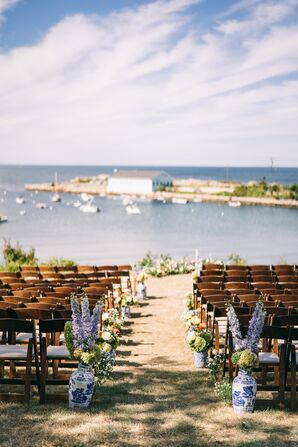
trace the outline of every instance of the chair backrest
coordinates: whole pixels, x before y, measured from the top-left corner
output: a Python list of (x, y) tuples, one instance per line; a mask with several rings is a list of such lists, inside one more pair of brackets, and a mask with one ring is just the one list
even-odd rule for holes
[(53, 318), (56, 319), (62, 319), (71, 320), (72, 316), (72, 310), (70, 309), (54, 309), (53, 312)]
[(49, 310), (34, 308), (16, 308), (9, 311), (12, 318), (21, 319), (34, 320), (51, 319), (52, 317), (52, 312), (53, 311)]
[(298, 326), (298, 314), (290, 314), (292, 315), (283, 316), (279, 315), (274, 317), (272, 323), (275, 326)]
[(40, 334), (47, 333), (64, 332), (64, 328), (65, 324), (70, 319), (62, 318), (57, 318), (53, 319), (39, 320), (39, 328)]
[(34, 324), (32, 320), (21, 319), (13, 318), (0, 318), (0, 331), (12, 331), (28, 333), (34, 333)]

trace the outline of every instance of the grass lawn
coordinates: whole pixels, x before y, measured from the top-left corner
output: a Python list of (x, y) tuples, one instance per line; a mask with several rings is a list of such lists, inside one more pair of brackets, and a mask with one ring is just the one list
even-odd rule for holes
[[(224, 446), (251, 447), (298, 446), (298, 415), (286, 411), (270, 410), (259, 410), (253, 414), (244, 416), (234, 414), (232, 409), (224, 406), (215, 395), (205, 372), (163, 371), (148, 368), (140, 371), (136, 374), (119, 372), (115, 373), (114, 381), (108, 383), (97, 391), (91, 407), (86, 411), (69, 410), (66, 402), (39, 405), (36, 395), (29, 407), (23, 404), (7, 403), (0, 403), (0, 445), (7, 447), (21, 446), (66, 447), (93, 447), (98, 446), (107, 447), (136, 447), (141, 446), (164, 447)], [(59, 387), (61, 391), (67, 392), (67, 388)], [(53, 387), (48, 387), (49, 392), (53, 391)]]

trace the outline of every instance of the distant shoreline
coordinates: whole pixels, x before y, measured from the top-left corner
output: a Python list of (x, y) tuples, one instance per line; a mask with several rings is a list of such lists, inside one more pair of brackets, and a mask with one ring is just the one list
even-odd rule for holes
[(244, 197), (233, 195), (233, 191), (236, 185), (241, 187), (242, 183), (236, 181), (222, 180), (224, 181), (213, 180), (183, 179), (179, 178), (174, 180), (174, 187), (172, 191), (158, 191), (146, 194), (130, 194), (126, 193), (120, 194), (112, 194), (107, 192), (107, 174), (101, 174), (95, 177), (86, 178), (82, 177), (59, 183), (49, 183), (25, 184), (26, 190), (31, 191), (58, 192), (62, 193), (79, 194), (84, 193), (98, 196), (107, 197), (128, 196), (132, 198), (154, 200), (170, 202), (183, 199), (186, 201), (196, 203), (203, 202), (208, 203), (227, 204), (231, 206), (261, 206), (278, 207), (298, 209), (298, 200), (290, 199), (279, 199), (271, 197)]

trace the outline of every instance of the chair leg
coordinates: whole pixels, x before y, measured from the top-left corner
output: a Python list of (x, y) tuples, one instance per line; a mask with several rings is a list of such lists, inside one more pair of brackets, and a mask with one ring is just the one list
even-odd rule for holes
[(278, 383), (279, 387), (278, 397), (280, 405), (283, 407), (285, 404), (285, 396), (286, 376), (286, 353), (285, 344), (281, 346), (280, 356), (279, 375), (279, 379)]
[(25, 383), (25, 401), (28, 405), (30, 401), (31, 389), (31, 380), (32, 360), (32, 349), (33, 345), (32, 344), (32, 340), (29, 340), (28, 346), (28, 350), (26, 366)]
[(42, 339), (40, 349), (41, 353), (40, 370), (40, 391), (39, 389), (40, 397), (40, 403), (45, 403), (45, 394), (46, 378), (47, 370), (46, 349), (46, 343), (45, 339)]
[(2, 378), (4, 377), (4, 373), (5, 363), (4, 361), (0, 361), (0, 377)]
[(292, 410), (296, 410), (296, 393), (297, 395), (296, 389), (297, 385), (296, 376), (296, 357), (295, 348), (293, 345), (291, 353), (291, 408)]
[(262, 385), (266, 385), (267, 381), (267, 367), (266, 365), (262, 365), (261, 368), (261, 381)]

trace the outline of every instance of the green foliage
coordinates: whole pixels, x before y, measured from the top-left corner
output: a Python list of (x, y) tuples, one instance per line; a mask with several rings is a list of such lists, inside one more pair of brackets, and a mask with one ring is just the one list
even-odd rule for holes
[(228, 258), (228, 263), (232, 265), (236, 265), (243, 266), (247, 265), (247, 263), (245, 259), (243, 258), (238, 254), (230, 254)]
[[(254, 197), (261, 198), (263, 197), (279, 199), (287, 199), (298, 200), (298, 184), (287, 185), (275, 184), (267, 184), (266, 180), (264, 177), (260, 182), (255, 184), (249, 185), (244, 184), (236, 187), (235, 188), (232, 195), (239, 197)], [(224, 196), (229, 194), (225, 193)]]
[(51, 257), (44, 263), (47, 265), (49, 265), (53, 267), (66, 266), (70, 266), (68, 267), (75, 266), (76, 266), (76, 263), (72, 260), (61, 257), (62, 258), (55, 257)]
[(209, 376), (211, 380), (212, 380), (214, 384), (214, 388), (215, 392), (226, 405), (231, 406), (232, 404), (232, 385), (227, 378), (222, 377), (223, 370), (223, 366), (225, 357), (224, 353), (216, 352), (214, 356), (208, 360), (207, 366), (209, 370)]
[(226, 405), (231, 406), (232, 404), (232, 385), (227, 378), (226, 378), (219, 382), (216, 382), (214, 386), (216, 394), (221, 398)]
[(26, 265), (36, 265), (37, 259), (35, 256), (35, 250), (36, 249), (32, 248), (27, 252), (22, 248), (18, 241), (15, 247), (11, 244), (10, 240), (4, 239), (3, 254), (4, 264), (1, 268), (7, 271), (15, 272), (19, 271), (21, 266)]
[(142, 259), (138, 262), (138, 266), (143, 269), (144, 268), (150, 268), (154, 267), (154, 260), (152, 255), (150, 251), (148, 251)]
[(225, 357), (224, 353), (218, 352), (216, 352), (213, 357), (208, 358), (208, 362), (207, 366), (209, 370), (209, 376), (213, 383), (219, 382), (221, 380), (223, 371), (223, 365)]
[(74, 347), (73, 346), (73, 336), (72, 323), (71, 321), (67, 321), (65, 324), (64, 329), (65, 343), (68, 350), (71, 356), (73, 356)]
[(194, 262), (189, 261), (187, 258), (183, 258), (177, 261), (173, 260), (170, 255), (166, 254), (162, 254), (158, 257), (153, 257), (151, 252), (147, 252), (143, 259), (138, 262), (138, 266), (142, 269), (144, 273), (151, 276), (160, 277), (177, 274), (181, 274), (190, 273), (194, 271)]

